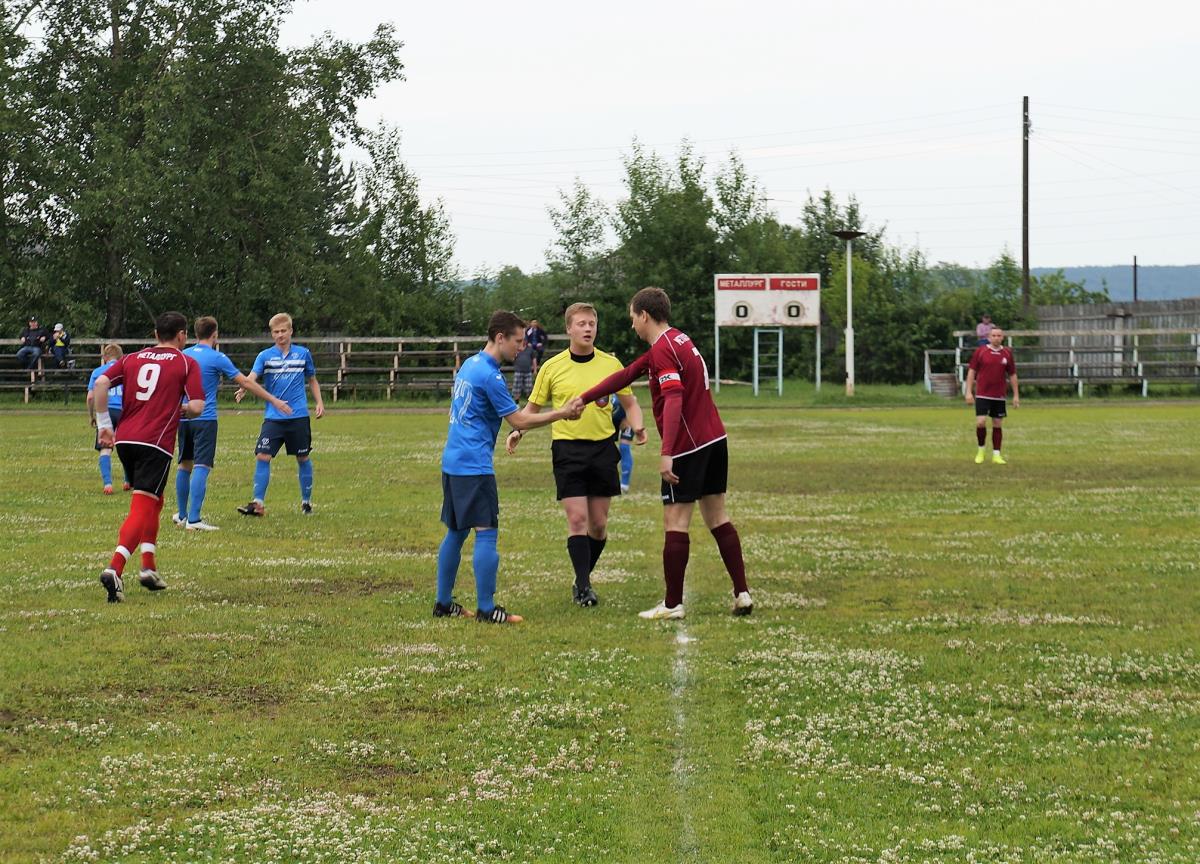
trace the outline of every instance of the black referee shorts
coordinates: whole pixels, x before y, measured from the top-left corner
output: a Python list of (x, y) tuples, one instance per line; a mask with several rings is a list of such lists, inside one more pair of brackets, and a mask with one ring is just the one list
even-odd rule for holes
[(672, 470), (679, 479), (678, 484), (672, 485), (663, 480), (661, 484), (661, 496), (664, 504), (695, 502), (706, 496), (726, 493), (727, 488), (728, 466), (727, 439), (722, 439), (693, 452), (674, 459)]
[(615, 436), (600, 441), (578, 440), (553, 440), (552, 445), (552, 460), (558, 501), (570, 497), (616, 497), (621, 494), (619, 472), (619, 451), (615, 444)]

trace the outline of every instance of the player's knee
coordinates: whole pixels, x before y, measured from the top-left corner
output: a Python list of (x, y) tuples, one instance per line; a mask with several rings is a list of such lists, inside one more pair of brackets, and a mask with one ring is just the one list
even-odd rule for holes
[(191, 472), (193, 470), (194, 464), (192, 460), (182, 460), (179, 464), (179, 468), (187, 472)]
[(569, 531), (573, 535), (582, 534), (586, 532), (588, 527), (588, 520), (586, 514), (568, 514), (567, 518)]
[(257, 460), (263, 462), (269, 462), (272, 460), (272, 456), (267, 453), (258, 453), (257, 456)]

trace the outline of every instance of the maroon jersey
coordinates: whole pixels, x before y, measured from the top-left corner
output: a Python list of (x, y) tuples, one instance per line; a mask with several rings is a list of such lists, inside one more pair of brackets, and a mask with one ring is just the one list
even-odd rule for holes
[(150, 446), (173, 455), (183, 398), (203, 400), (204, 393), (198, 364), (174, 347), (155, 346), (124, 356), (108, 367), (104, 374), (113, 385), (124, 384), (124, 394), (122, 416), (116, 434), (116, 443), (136, 443)]
[(976, 397), (1004, 400), (1006, 397), (1008, 376), (1016, 373), (1015, 361), (1010, 349), (1006, 347), (996, 349), (989, 345), (977, 347), (971, 358), (968, 365), (976, 374)]
[(695, 451), (726, 437), (726, 432), (711, 396), (707, 365), (689, 336), (672, 326), (660, 335), (647, 352), (649, 363), (649, 379), (653, 412), (661, 436), (664, 430), (663, 424), (665, 395), (675, 389), (682, 393), (681, 418), (672, 441), (663, 440), (663, 455), (681, 456)]

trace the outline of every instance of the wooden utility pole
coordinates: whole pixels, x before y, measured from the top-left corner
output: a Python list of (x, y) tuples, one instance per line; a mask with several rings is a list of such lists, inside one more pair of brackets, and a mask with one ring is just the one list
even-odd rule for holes
[(1138, 270), (1137, 257), (1136, 254), (1133, 258), (1133, 302), (1138, 302)]
[(1024, 96), (1023, 101), (1023, 142), (1022, 146), (1023, 158), (1022, 199), (1022, 300), (1024, 308), (1028, 310), (1031, 304), (1030, 271), (1029, 240), (1029, 138), (1031, 128), (1029, 106), (1029, 96)]

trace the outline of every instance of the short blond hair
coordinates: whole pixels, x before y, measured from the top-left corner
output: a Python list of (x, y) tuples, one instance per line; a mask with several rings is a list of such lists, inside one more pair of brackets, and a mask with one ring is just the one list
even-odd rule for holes
[(565, 326), (569, 327), (574, 316), (583, 313), (589, 313), (598, 319), (598, 315), (594, 306), (588, 303), (580, 302), (569, 305), (564, 313), (564, 322)]
[(101, 356), (102, 360), (115, 361), (123, 356), (123, 350), (119, 344), (115, 343), (105, 343), (101, 349)]
[(286, 322), (289, 326), (293, 326), (293, 321), (291, 316), (287, 313), (279, 313), (271, 317), (269, 322), (269, 326), (272, 330), (277, 326)]

